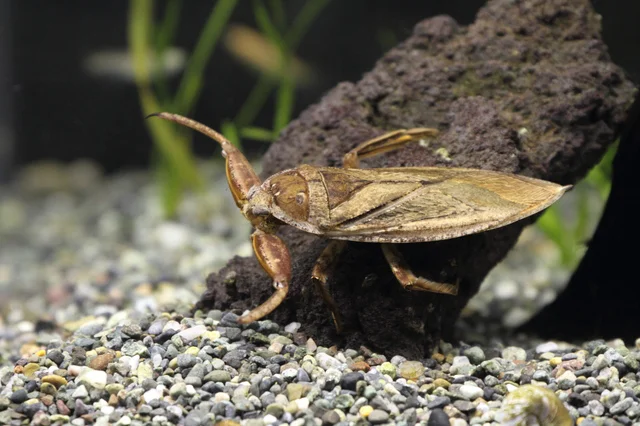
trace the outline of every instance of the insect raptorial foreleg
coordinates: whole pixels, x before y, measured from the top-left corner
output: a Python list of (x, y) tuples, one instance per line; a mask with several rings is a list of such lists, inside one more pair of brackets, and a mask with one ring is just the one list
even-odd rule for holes
[(336, 329), (338, 333), (342, 333), (342, 324), (340, 315), (336, 304), (333, 298), (328, 291), (327, 282), (328, 274), (333, 268), (340, 254), (347, 245), (347, 241), (337, 240), (332, 240), (325, 248), (316, 262), (312, 272), (312, 279), (316, 287), (332, 315)]
[(386, 133), (376, 138), (364, 142), (359, 145), (347, 153), (343, 158), (343, 166), (346, 168), (359, 168), (359, 160), (365, 158), (370, 157), (401, 148), (408, 143), (421, 140), (427, 138), (432, 138), (438, 135), (439, 131), (433, 128), (416, 128), (407, 130), (401, 129)]
[(252, 235), (252, 243), (255, 254), (262, 267), (269, 275), (273, 279), (273, 283), (275, 290), (271, 297), (260, 305), (238, 319), (241, 324), (247, 324), (257, 320), (267, 315), (277, 308), (286, 297), (291, 276), (291, 261), (289, 252), (283, 241), (276, 235), (266, 233), (260, 230), (256, 230)]
[(439, 283), (420, 277), (415, 276), (405, 261), (403, 256), (398, 249), (396, 245), (390, 244), (382, 244), (382, 249), (385, 257), (398, 281), (405, 289), (420, 290), (444, 294), (457, 295), (458, 291), (458, 284)]

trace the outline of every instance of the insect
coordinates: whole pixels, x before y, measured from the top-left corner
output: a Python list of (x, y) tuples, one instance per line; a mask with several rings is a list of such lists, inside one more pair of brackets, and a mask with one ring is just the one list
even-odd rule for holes
[(434, 241), (454, 238), (501, 227), (535, 214), (554, 203), (569, 187), (529, 177), (477, 169), (429, 167), (408, 167), (365, 169), (359, 168), (359, 160), (397, 149), (411, 142), (437, 137), (439, 130), (428, 128), (392, 131), (358, 145), (344, 156), (342, 168), (303, 165), (277, 173), (262, 182), (242, 153), (220, 134), (205, 125), (179, 115), (163, 112), (151, 115), (180, 124), (200, 132), (218, 142), (226, 159), (226, 173), (229, 186), (236, 204), (255, 229), (251, 237), (253, 249), (260, 264), (273, 281), (274, 292), (265, 302), (237, 319), (244, 324), (255, 321), (272, 312), (286, 297), (291, 277), (291, 257), (285, 244), (275, 233), (278, 227), (285, 224), (331, 240), (316, 262), (311, 277), (330, 311), (338, 332), (342, 329), (340, 314), (327, 286), (328, 275), (348, 241), (381, 243), (383, 253), (396, 278), (404, 288), (453, 295), (458, 293), (458, 283), (441, 283), (415, 276), (406, 263), (396, 244)]

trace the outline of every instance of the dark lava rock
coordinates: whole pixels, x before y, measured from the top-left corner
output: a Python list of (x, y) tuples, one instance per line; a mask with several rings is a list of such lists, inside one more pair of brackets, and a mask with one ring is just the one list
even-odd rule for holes
[[(588, 0), (490, 0), (470, 26), (464, 28), (445, 15), (417, 23), (412, 36), (388, 52), (358, 83), (340, 83), (317, 104), (308, 108), (281, 133), (264, 158), (262, 178), (303, 163), (321, 166), (341, 166), (343, 155), (359, 143), (395, 128), (436, 127), (442, 134), (426, 147), (416, 144), (362, 162), (364, 167), (417, 166), (472, 167), (516, 173), (571, 185), (586, 174), (616, 137), (635, 90), (620, 68), (612, 63), (600, 35), (600, 19)], [(515, 243), (523, 227), (534, 220), (530, 218), (497, 230), (440, 242), (400, 245), (401, 250), (416, 274), (442, 282), (460, 282), (458, 296), (406, 291), (396, 281), (377, 244), (350, 243), (329, 277), (328, 287), (343, 317), (346, 332), (337, 336), (328, 310), (310, 280), (311, 271), (327, 240), (284, 226), (279, 233), (291, 251), (293, 271), (288, 297), (269, 317), (282, 325), (297, 320), (318, 344), (376, 348), (376, 352), (401, 354), (408, 358), (422, 358), (442, 338), (451, 338), (452, 326), (489, 271), (502, 259)], [(234, 258), (217, 274), (210, 275), (199, 307), (242, 311), (262, 304), (273, 292), (273, 285), (254, 257)], [(224, 279), (232, 274), (235, 278), (231, 284)], [(223, 317), (222, 325), (232, 325)]]

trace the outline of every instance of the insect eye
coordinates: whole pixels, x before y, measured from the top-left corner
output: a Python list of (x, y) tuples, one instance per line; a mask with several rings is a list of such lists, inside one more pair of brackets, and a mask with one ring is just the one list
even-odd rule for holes
[(296, 193), (295, 200), (298, 205), (303, 205), (306, 201), (306, 193), (302, 192)]

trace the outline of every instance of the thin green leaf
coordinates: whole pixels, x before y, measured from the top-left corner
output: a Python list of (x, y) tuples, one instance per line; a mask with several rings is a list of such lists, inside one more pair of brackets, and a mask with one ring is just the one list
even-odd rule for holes
[(280, 32), (284, 31), (286, 27), (286, 12), (282, 0), (269, 0), (269, 4), (274, 23)]
[(589, 199), (589, 191), (580, 185), (580, 188), (576, 188), (577, 192), (576, 196), (577, 200), (577, 218), (574, 230), (574, 241), (578, 244), (584, 243), (588, 239), (587, 232), (590, 218)]
[[(138, 88), (139, 96), (144, 116), (162, 109), (151, 89), (150, 80), (150, 69), (148, 61), (148, 53), (150, 49), (150, 42), (151, 18), (153, 14), (153, 2), (149, 0), (136, 0), (130, 2), (130, 10), (128, 31), (129, 43), (136, 83)], [(184, 181), (186, 185), (199, 188), (203, 188), (203, 181), (197, 170), (195, 162), (184, 142), (179, 141), (168, 122), (160, 120), (144, 120), (150, 131), (154, 142), (163, 156), (171, 166), (175, 175)]]
[(236, 5), (237, 0), (218, 0), (205, 25), (201, 33), (195, 48), (188, 62), (177, 92), (174, 101), (174, 105), (176, 112), (184, 115), (189, 113), (197, 101), (203, 84), (203, 74), (209, 59)]
[(543, 231), (547, 237), (553, 241), (559, 249), (561, 254), (561, 263), (567, 266), (572, 265), (575, 260), (575, 253), (574, 249), (575, 245), (572, 241), (571, 237), (563, 225), (563, 222), (558, 207), (554, 205), (548, 208), (542, 216), (538, 219), (536, 223), (539, 229)]
[(160, 197), (165, 215), (170, 218), (174, 218), (176, 215), (181, 201), (183, 197), (183, 188), (181, 179), (173, 174), (173, 169), (165, 157), (159, 156), (157, 164), (155, 168), (156, 180), (159, 184), (160, 190)]
[(224, 136), (235, 146), (239, 149), (242, 149), (240, 136), (237, 127), (232, 121), (226, 120), (221, 123), (221, 131)]
[(292, 52), (296, 50), (299, 44), (313, 22), (325, 6), (329, 4), (330, 0), (310, 0), (306, 2), (301, 10), (295, 18), (290, 29), (285, 36), (285, 40)]
[(241, 129), (240, 134), (242, 138), (260, 141), (268, 142), (272, 142), (275, 138), (273, 131), (268, 129), (256, 127), (246, 127)]
[(275, 134), (279, 134), (281, 130), (287, 126), (291, 120), (295, 98), (295, 84), (292, 78), (283, 74), (283, 77), (278, 89), (276, 101), (276, 109), (275, 107), (273, 130)]
[(167, 105), (172, 101), (172, 97), (166, 75), (163, 71), (162, 66), (162, 61), (166, 52), (167, 48), (173, 44), (178, 27), (182, 3), (182, 0), (168, 0), (163, 15), (162, 21), (155, 32), (154, 36), (155, 54), (157, 59), (156, 66), (153, 72), (155, 87), (160, 101), (163, 105)]
[[(238, 127), (242, 128), (252, 123), (255, 118), (263, 107), (272, 91), (278, 82), (267, 74), (262, 74), (255, 85), (234, 119)], [(286, 43), (289, 47), (291, 53), (293, 53), (308, 30), (311, 24), (324, 7), (328, 4), (330, 0), (308, 0), (305, 4), (294, 20), (290, 29), (286, 34), (285, 39)]]
[(277, 47), (281, 56), (287, 49), (287, 47), (284, 40), (271, 20), (269, 13), (262, 0), (254, 0), (253, 3), (254, 16), (259, 28), (272, 43)]
[(275, 80), (266, 73), (260, 75), (259, 79), (252, 89), (236, 116), (234, 121), (238, 127), (242, 128), (250, 124), (255, 118), (263, 107), (276, 84), (276, 80)]

